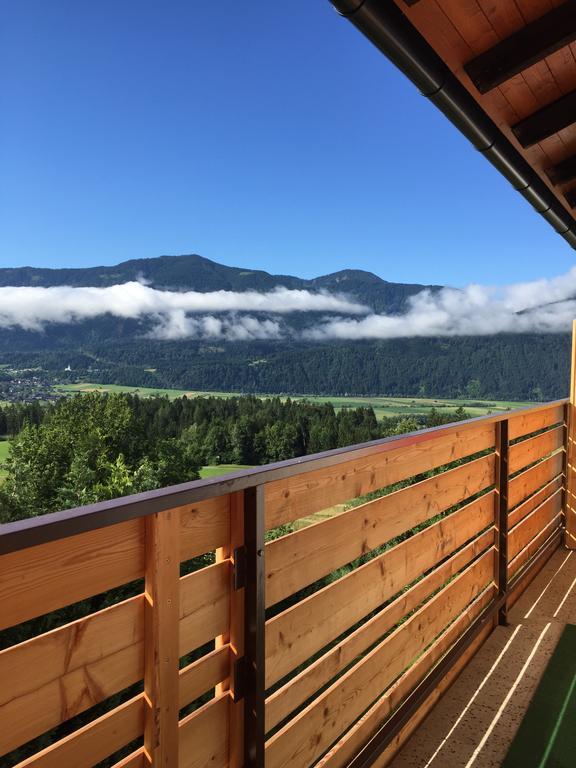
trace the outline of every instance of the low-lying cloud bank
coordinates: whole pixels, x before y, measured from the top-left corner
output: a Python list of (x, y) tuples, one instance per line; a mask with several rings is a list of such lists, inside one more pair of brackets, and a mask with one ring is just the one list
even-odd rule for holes
[(576, 267), (564, 276), (497, 288), (472, 285), (462, 290), (444, 289), (436, 293), (425, 290), (410, 298), (407, 312), (400, 317), (374, 313), (362, 318), (332, 318), (305, 332), (306, 338), (315, 340), (330, 339), (389, 339), (393, 338), (482, 335), (502, 333), (553, 332), (568, 332), (576, 315)]
[[(201, 321), (193, 316), (214, 313), (258, 312), (282, 315), (295, 312), (325, 312), (353, 315), (366, 314), (369, 309), (343, 296), (323, 292), (315, 293), (304, 290), (290, 290), (282, 287), (263, 293), (252, 291), (241, 292), (219, 291), (204, 293), (194, 291), (176, 292), (157, 290), (137, 281), (106, 287), (0, 287), (0, 328), (20, 327), (26, 330), (41, 331), (50, 323), (74, 323), (108, 314), (121, 318), (136, 319), (151, 317), (158, 323), (154, 333), (158, 338), (179, 338), (205, 332), (207, 336), (224, 335), (223, 330), (234, 321), (220, 325), (217, 318), (205, 318)], [(275, 335), (277, 323), (262, 321), (262, 333)], [(247, 332), (257, 333), (253, 317), (251, 322), (243, 322)], [(229, 329), (232, 337), (242, 338), (242, 329)], [(253, 335), (245, 338), (258, 338)]]
[[(409, 299), (407, 312), (401, 316), (372, 313), (367, 307), (342, 295), (279, 288), (263, 293), (255, 291), (175, 292), (157, 290), (136, 281), (103, 288), (79, 287), (0, 287), (0, 327), (40, 331), (51, 323), (74, 323), (108, 314), (121, 318), (153, 320), (149, 337), (160, 339), (204, 338), (234, 341), (282, 338), (288, 336), (309, 340), (349, 340), (444, 336), (483, 335), (500, 333), (553, 332), (568, 332), (576, 315), (576, 267), (563, 276), (498, 288), (473, 285), (461, 290), (445, 289), (435, 293), (425, 290)], [(318, 312), (324, 316), (314, 325), (296, 333), (281, 318), (294, 312)]]

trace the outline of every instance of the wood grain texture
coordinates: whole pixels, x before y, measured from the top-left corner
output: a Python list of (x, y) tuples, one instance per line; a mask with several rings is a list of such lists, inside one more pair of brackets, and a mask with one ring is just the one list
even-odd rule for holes
[(220, 635), (225, 635), (229, 631), (230, 611), (230, 594), (229, 590), (230, 574), (230, 560), (225, 561), (206, 567), (181, 578), (180, 583), (180, 657)]
[(474, 502), (385, 552), (364, 565), (291, 607), (266, 623), (266, 687), (270, 686), (371, 612), (473, 537), (482, 526), (487, 527), (494, 522), (494, 500), (491, 492)]
[(561, 513), (562, 491), (558, 490), (543, 502), (511, 530), (508, 536), (508, 557), (510, 561), (543, 530)]
[(230, 495), (223, 495), (187, 506), (180, 507), (176, 510), (180, 516), (180, 560), (184, 561), (217, 549), (228, 544), (230, 537)]
[(547, 410), (539, 411), (535, 413), (529, 413), (512, 416), (509, 420), (509, 439), (513, 440), (535, 432), (564, 422), (564, 406), (555, 406)]
[(231, 651), (229, 645), (224, 645), (207, 654), (191, 664), (181, 669), (179, 673), (179, 708), (183, 708), (229, 677), (230, 671), (230, 657)]
[(329, 469), (323, 469), (268, 483), (265, 488), (266, 528), (270, 529), (326, 508), (340, 502), (344, 502), (467, 456), (494, 447), (494, 424), (482, 424), (474, 428), (463, 428), (445, 435), (412, 437), (410, 446), (399, 444), (398, 448), (383, 450), (382, 454), (340, 464)]
[(523, 519), (550, 496), (554, 494), (559, 489), (563, 488), (563, 476), (558, 476), (548, 483), (542, 488), (508, 514), (508, 530), (511, 531), (513, 527)]
[(147, 757), (155, 768), (173, 768), (178, 764), (179, 668), (179, 610), (180, 516), (178, 510), (169, 510), (146, 517), (145, 613), (144, 666), (145, 714), (144, 746)]
[(509, 482), (509, 492), (508, 496), (509, 504), (509, 509), (513, 509), (517, 505), (526, 499), (563, 472), (563, 457), (562, 453), (558, 453), (532, 467), (513, 478)]
[(495, 483), (495, 455), (491, 454), (347, 511), (329, 519), (270, 542), (266, 546), (266, 603), (271, 605), (362, 555)]
[(269, 740), (266, 745), (266, 768), (306, 768), (326, 751), (334, 742), (382, 693), (400, 674), (410, 666), (427, 647), (492, 581), (494, 552), (489, 550), (362, 659)]
[(0, 755), (5, 753), (67, 720), (141, 679), (144, 671), (143, 643), (144, 627), (144, 597), (139, 596), (0, 652), (0, 723)]
[(180, 753), (179, 768), (224, 768), (228, 767), (229, 743), (229, 715), (230, 697), (228, 693), (224, 693), (180, 721), (179, 737), (180, 741)]
[(27, 768), (31, 765), (35, 768), (90, 768), (143, 734), (144, 722), (144, 698), (143, 693), (111, 711), (18, 764), (15, 768)]
[(515, 444), (509, 448), (509, 473), (513, 474), (535, 462), (562, 448), (564, 444), (564, 427), (560, 426), (536, 436)]
[[(318, 768), (344, 768), (354, 756), (362, 748), (389, 716), (407, 697), (489, 604), (496, 594), (495, 585), (484, 590), (456, 620), (450, 627), (443, 632), (425, 652), (352, 727), (330, 750), (318, 763)], [(412, 721), (420, 722), (423, 718), (421, 709)], [(466, 652), (464, 658), (466, 663), (473, 654)], [(474, 651), (481, 643), (475, 641), (473, 645)], [(488, 625), (485, 637), (493, 628)], [(423, 711), (428, 712), (429, 706)]]
[(113, 768), (146, 768), (150, 765), (145, 753), (144, 748), (141, 748), (114, 764)]
[(0, 557), (0, 630), (50, 612), (142, 577), (144, 573), (144, 520), (137, 519), (69, 537), (5, 555)]
[(336, 645), (271, 695), (266, 701), (266, 731), (270, 730), (278, 724), (378, 640), (421, 603), (428, 598), (480, 554), (494, 545), (494, 529), (490, 529), (462, 549), (400, 596), (362, 626)]
[(549, 539), (561, 529), (561, 515), (554, 518), (536, 535), (532, 541), (513, 558), (509, 560), (508, 571), (508, 575), (509, 581), (519, 573), (526, 566), (528, 562)]

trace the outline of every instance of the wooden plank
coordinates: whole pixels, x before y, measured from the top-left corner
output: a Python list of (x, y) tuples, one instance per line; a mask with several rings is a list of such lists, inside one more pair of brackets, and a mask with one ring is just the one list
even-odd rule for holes
[(572, 0), (568, 0), (562, 6), (554, 9), (537, 20), (520, 28), (508, 37), (466, 64), (464, 68), (482, 95), (483, 94), (568, 44), (576, 39), (576, 3)]
[(518, 523), (522, 520), (544, 501), (558, 490), (563, 487), (563, 476), (558, 476), (509, 513), (508, 520), (509, 532)]
[(230, 495), (224, 495), (190, 505), (177, 508), (180, 515), (180, 557), (182, 561), (213, 551), (227, 544), (230, 538)]
[(533, 463), (547, 456), (558, 449), (563, 448), (564, 442), (564, 427), (560, 426), (536, 436), (515, 444), (510, 447), (509, 452), (509, 473), (513, 474)]
[(0, 723), (0, 754), (6, 753), (131, 685), (143, 677), (144, 597), (140, 595), (0, 652)]
[(142, 577), (144, 573), (144, 523), (142, 519), (136, 519), (0, 556), (0, 630), (50, 612)]
[(139, 749), (118, 762), (114, 764), (112, 768), (146, 768), (150, 765), (145, 755), (144, 747)]
[(494, 544), (494, 529), (490, 529), (469, 544), (431, 573), (418, 582), (354, 632), (273, 693), (266, 701), (266, 730), (269, 731), (332, 679), (337, 674), (384, 635), (408, 614), (449, 580), (476, 557)]
[(180, 657), (218, 636), (228, 633), (230, 617), (230, 594), (229, 590), (230, 574), (230, 561), (226, 560), (192, 573), (180, 579)]
[(144, 695), (141, 694), (97, 719), (18, 764), (15, 768), (27, 768), (31, 765), (35, 768), (90, 768), (143, 734), (144, 722)]
[(508, 557), (510, 561), (544, 529), (549, 525), (551, 521), (561, 513), (562, 501), (562, 492), (560, 488), (552, 496), (547, 499), (510, 531), (508, 538)]
[(513, 558), (509, 561), (508, 572), (510, 582), (517, 573), (519, 573), (532, 557), (561, 527), (561, 515), (558, 515), (549, 522), (535, 537), (532, 541)]
[(178, 764), (179, 634), (179, 608), (180, 518), (178, 510), (169, 510), (146, 517), (145, 611), (144, 666), (145, 714), (144, 747), (148, 758), (155, 767), (169, 768)]
[(230, 673), (230, 659), (231, 651), (230, 646), (224, 645), (207, 654), (189, 665), (181, 669), (179, 673), (179, 708), (183, 708), (216, 686), (228, 677)]
[[(354, 725), (330, 750), (317, 764), (317, 768), (344, 768), (388, 717), (403, 701), (454, 644), (464, 632), (488, 605), (496, 593), (496, 587), (492, 586), (483, 591), (459, 617), (439, 637), (422, 655)], [(463, 668), (462, 658), (467, 662), (482, 642), (474, 641), (471, 647), (473, 651), (467, 651), (455, 666)], [(415, 719), (419, 722), (423, 719), (420, 710)], [(488, 626), (486, 636), (493, 628)]]
[(179, 735), (180, 743), (180, 753), (179, 768), (227, 768), (228, 764), (229, 744), (229, 713), (230, 697), (229, 693), (224, 693), (180, 721)]
[(380, 606), (475, 535), (480, 530), (494, 522), (494, 496), (491, 492), (377, 557), (266, 622), (266, 688), (270, 686), (371, 612)]
[(564, 405), (557, 405), (545, 410), (540, 410), (535, 413), (529, 412), (516, 415), (512, 415), (509, 421), (509, 438), (511, 441), (538, 431), (564, 422)]
[(489, 623), (480, 633), (478, 637), (439, 684), (435, 690), (422, 705), (416, 714), (404, 728), (399, 733), (374, 764), (372, 768), (384, 768), (392, 763), (390, 762), (410, 737), (423, 722), (429, 713), (454, 682), (490, 635), (492, 631), (492, 627)]
[(513, 478), (509, 482), (509, 508), (512, 509), (535, 492), (548, 483), (563, 472), (563, 453), (558, 453), (532, 467)]
[(576, 549), (576, 320), (573, 320), (572, 332), (571, 367), (570, 392), (570, 400), (568, 408), (568, 415), (566, 475), (565, 524), (565, 544), (568, 549)]
[(554, 165), (547, 169), (546, 172), (550, 180), (554, 185), (563, 184), (576, 178), (576, 155), (571, 155), (561, 162)]
[(397, 449), (383, 450), (381, 454), (340, 464), (328, 469), (318, 470), (269, 483), (265, 486), (266, 528), (270, 529), (341, 502), (347, 501), (470, 455), (494, 447), (494, 428), (492, 423), (483, 424), (473, 428), (463, 428), (433, 437), (428, 434), (412, 436), (408, 445), (400, 440)]
[(448, 624), (462, 612), (492, 580), (494, 552), (489, 550), (414, 614), (409, 619), (362, 659), (269, 740), (266, 745), (266, 768), (305, 768), (321, 756), (345, 729), (349, 727), (402, 672), (407, 669)]
[[(542, 556), (531, 566), (529, 570), (525, 571), (512, 588), (508, 598), (508, 604), (510, 608), (520, 597), (550, 558), (562, 544), (563, 532), (559, 526), (555, 531), (552, 527), (552, 534), (547, 534), (544, 544), (540, 543), (534, 550), (535, 553), (540, 549), (544, 550)], [(543, 554), (548, 549), (548, 555)]]
[(337, 516), (270, 542), (266, 546), (266, 603), (271, 605), (364, 554), (493, 484), (495, 475), (495, 455), (491, 454), (352, 509)]

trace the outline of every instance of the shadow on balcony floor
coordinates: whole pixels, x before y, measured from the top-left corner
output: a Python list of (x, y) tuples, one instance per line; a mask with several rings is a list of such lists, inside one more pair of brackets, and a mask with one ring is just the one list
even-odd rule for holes
[[(533, 696), (545, 668), (567, 623), (576, 625), (576, 553), (558, 549), (510, 611), (508, 627), (498, 627), (390, 765), (394, 768), (489, 768), (500, 766)], [(525, 762), (520, 768), (532, 768)]]

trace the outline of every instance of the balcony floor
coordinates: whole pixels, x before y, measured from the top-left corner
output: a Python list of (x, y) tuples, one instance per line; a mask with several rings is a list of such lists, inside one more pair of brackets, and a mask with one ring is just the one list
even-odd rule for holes
[(490, 768), (501, 765), (565, 625), (576, 623), (576, 553), (560, 548), (552, 556), (509, 612), (509, 626), (496, 628), (471, 661), (392, 762), (392, 768)]

